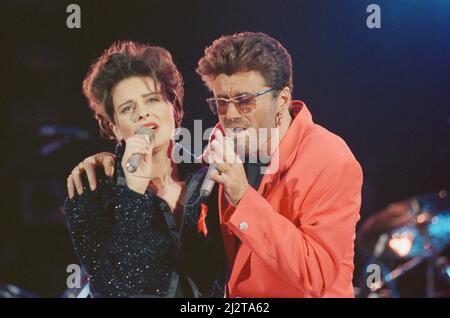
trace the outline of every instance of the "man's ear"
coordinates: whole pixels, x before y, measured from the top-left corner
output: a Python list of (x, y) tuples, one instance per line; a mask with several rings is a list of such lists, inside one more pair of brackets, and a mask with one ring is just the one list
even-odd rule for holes
[(280, 92), (277, 99), (277, 112), (285, 112), (289, 107), (291, 103), (291, 92), (289, 88), (290, 87), (285, 86)]

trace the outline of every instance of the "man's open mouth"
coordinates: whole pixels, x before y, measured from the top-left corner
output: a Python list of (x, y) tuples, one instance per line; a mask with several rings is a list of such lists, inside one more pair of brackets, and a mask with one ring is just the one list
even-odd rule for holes
[(246, 128), (240, 127), (237, 127), (233, 128), (228, 128), (231, 129), (232, 132), (236, 134), (240, 133), (248, 129)]

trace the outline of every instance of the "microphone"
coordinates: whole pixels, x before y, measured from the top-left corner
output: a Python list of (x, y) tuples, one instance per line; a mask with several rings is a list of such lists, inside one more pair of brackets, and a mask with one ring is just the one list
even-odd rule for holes
[[(137, 169), (142, 158), (142, 154), (136, 153), (130, 157), (130, 158), (127, 164), (127, 169), (130, 173), (134, 173)], [(135, 131), (135, 135), (143, 135), (146, 137), (148, 143), (150, 145), (154, 138), (154, 133), (152, 129), (144, 126), (139, 128)]]
[(211, 174), (215, 169), (216, 171), (216, 165), (215, 163), (211, 163), (209, 166), (208, 170), (202, 184), (200, 191), (201, 196), (205, 198), (209, 197), (215, 184), (215, 181), (211, 179), (210, 178)]

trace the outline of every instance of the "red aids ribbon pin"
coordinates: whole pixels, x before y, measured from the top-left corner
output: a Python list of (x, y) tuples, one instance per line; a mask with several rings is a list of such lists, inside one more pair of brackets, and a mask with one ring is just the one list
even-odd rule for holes
[(206, 216), (208, 212), (208, 206), (205, 204), (201, 203), (200, 208), (200, 213), (198, 221), (198, 231), (199, 233), (203, 233), (204, 236), (206, 236), (208, 231), (207, 229), (205, 219), (206, 221)]

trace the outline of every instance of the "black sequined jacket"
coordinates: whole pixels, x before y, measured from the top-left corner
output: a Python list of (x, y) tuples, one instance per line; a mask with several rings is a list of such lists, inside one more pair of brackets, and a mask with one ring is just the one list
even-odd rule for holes
[[(99, 168), (97, 173), (98, 183), (96, 191), (90, 191), (86, 176), (83, 176), (84, 193), (71, 199), (67, 198), (64, 207), (67, 221), (76, 253), (89, 278), (92, 297), (223, 297), (225, 253), (220, 231), (217, 208), (217, 193), (212, 193), (206, 203), (199, 198), (199, 190), (207, 169), (194, 164), (180, 164), (179, 169), (184, 174), (187, 186), (182, 209), (181, 220), (177, 223), (173, 214), (166, 202), (150, 191), (140, 194), (129, 189), (126, 184), (121, 164), (124, 146), (119, 144), (116, 149), (115, 173), (113, 177), (106, 177)], [(206, 219), (208, 231), (206, 236), (198, 232), (197, 224), (202, 201), (208, 205), (209, 209)]]

